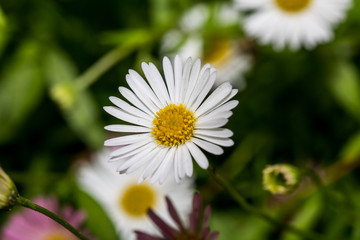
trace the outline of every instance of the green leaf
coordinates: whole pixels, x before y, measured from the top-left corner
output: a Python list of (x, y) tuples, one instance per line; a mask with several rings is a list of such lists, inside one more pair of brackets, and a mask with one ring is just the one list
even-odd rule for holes
[(330, 87), (334, 96), (339, 103), (347, 111), (355, 117), (360, 120), (360, 80), (355, 66), (348, 62), (342, 62), (338, 64), (334, 74), (330, 82)]
[(6, 16), (2, 10), (1, 5), (0, 8), (0, 56), (5, 46), (9, 39), (9, 27)]
[(340, 157), (345, 161), (350, 163), (350, 161), (357, 161), (360, 154), (360, 132), (358, 132), (350, 138), (346, 143), (342, 150), (341, 149)]
[(91, 233), (95, 235), (99, 239), (121, 239), (117, 236), (112, 224), (99, 204), (95, 201), (88, 195), (80, 190), (76, 192), (76, 199), (79, 205), (82, 209), (86, 211), (87, 215), (85, 226), (89, 229), (91, 229)]
[(40, 60), (40, 46), (35, 42), (31, 40), (25, 40), (15, 54), (10, 60), (9, 63), (4, 66), (3, 71), (0, 76), (1, 81), (0, 86), (0, 143), (8, 140), (15, 136), (21, 125), (26, 121), (28, 116), (37, 105), (43, 95), (44, 81), (41, 69)]
[(77, 73), (76, 68), (69, 58), (61, 51), (52, 48), (48, 50), (46, 65), (46, 74), (50, 88), (50, 94), (54, 100), (60, 107), (65, 118), (69, 125), (78, 136), (81, 139), (88, 145), (93, 148), (97, 148), (102, 146), (104, 138), (103, 125), (100, 120), (98, 106), (88, 91), (84, 90), (79, 90), (74, 80), (76, 79)]

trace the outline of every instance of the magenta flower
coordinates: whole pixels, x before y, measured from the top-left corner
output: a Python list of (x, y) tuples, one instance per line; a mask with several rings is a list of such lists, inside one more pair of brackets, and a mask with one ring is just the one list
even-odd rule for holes
[[(0, 239), (5, 240), (55, 240), (75, 240), (79, 239), (62, 226), (53, 220), (44, 215), (29, 209), (25, 209), (17, 213), (13, 214), (5, 225)], [(59, 215), (76, 228), (79, 228), (85, 219), (85, 214), (81, 211), (75, 211), (72, 207), (68, 206), (60, 209), (57, 199), (53, 197), (39, 197), (34, 200), (35, 203)]]
[(163, 236), (162, 237), (154, 236), (148, 234), (140, 231), (135, 231), (137, 236), (137, 240), (216, 240), (219, 234), (217, 231), (211, 232), (208, 222), (211, 212), (211, 206), (208, 205), (205, 209), (202, 220), (201, 219), (201, 207), (202, 203), (200, 194), (195, 193), (193, 197), (193, 201), (192, 210), (189, 216), (189, 227), (187, 228), (185, 227), (180, 218), (170, 199), (166, 196), (166, 201), (168, 209), (170, 215), (177, 225), (178, 229), (175, 229), (166, 223), (154, 212), (150, 209), (148, 212), (148, 214), (151, 219), (159, 229)]

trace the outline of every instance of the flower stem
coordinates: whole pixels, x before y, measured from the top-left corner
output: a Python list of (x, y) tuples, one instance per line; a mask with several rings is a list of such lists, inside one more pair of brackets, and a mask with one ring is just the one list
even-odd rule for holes
[(33, 210), (45, 215), (52, 219), (67, 229), (80, 239), (83, 240), (89, 240), (88, 238), (83, 235), (80, 231), (76, 229), (66, 221), (54, 213), (40, 206), (21, 196), (20, 195), (17, 199), (17, 203), (22, 206)]
[(317, 240), (321, 239), (321, 237), (314, 233), (304, 231), (295, 227), (282, 223), (282, 222), (263, 211), (251, 205), (246, 201), (244, 197), (239, 194), (236, 189), (233, 188), (223, 177), (218, 174), (212, 166), (209, 166), (208, 171), (211, 176), (215, 179), (217, 183), (223, 187), (231, 196), (243, 209), (260, 217), (264, 219), (270, 223), (283, 228), (296, 234), (304, 238), (305, 239)]

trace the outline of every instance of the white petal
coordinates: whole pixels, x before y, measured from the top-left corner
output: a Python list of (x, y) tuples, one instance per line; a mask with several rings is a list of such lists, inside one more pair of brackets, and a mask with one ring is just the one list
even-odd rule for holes
[(145, 149), (137, 154), (133, 156), (127, 160), (121, 165), (117, 168), (117, 171), (121, 173), (125, 171), (124, 170), (128, 169), (129, 167), (137, 162), (142, 159), (152, 151), (156, 146), (152, 146), (154, 147), (149, 147)]
[(193, 142), (201, 148), (205, 150), (210, 153), (214, 154), (215, 155), (220, 155), (224, 152), (222, 148), (216, 145), (209, 142), (205, 141), (202, 140), (197, 138), (193, 138), (192, 141)]
[(130, 73), (126, 75), (126, 80), (128, 84), (130, 87), (141, 100), (143, 103), (153, 110), (153, 109), (158, 108), (162, 108), (163, 106), (162, 104), (154, 93), (149, 86), (141, 76), (135, 71), (130, 69), (129, 72)]
[(104, 129), (109, 130), (107, 131), (118, 132), (128, 133), (141, 132), (149, 132), (152, 130), (149, 128), (138, 126), (128, 125), (116, 124), (112, 124), (114, 125), (109, 125), (104, 127)]
[(146, 179), (148, 177), (152, 176), (164, 159), (165, 156), (169, 149), (167, 148), (160, 148), (158, 153), (153, 159), (147, 166), (140, 177), (138, 181), (138, 183), (140, 183)]
[[(204, 72), (199, 74), (199, 79), (198, 79), (196, 84), (191, 93), (188, 101), (184, 103), (190, 106), (195, 103), (196, 100), (200, 94), (204, 87), (208, 81), (209, 80), (210, 72), (209, 68), (206, 68)], [(204, 70), (204, 67), (203, 68)]]
[(169, 103), (171, 102), (168, 92), (168, 91), (165, 84), (163, 79), (162, 76), (159, 71), (153, 63), (151, 63), (149, 64), (151, 72), (153, 76), (157, 81), (161, 90), (163, 93), (165, 97), (166, 102)]
[(175, 180), (178, 184), (179, 183), (181, 182), (180, 178), (179, 167), (179, 154), (177, 154), (181, 151), (175, 151), (174, 162), (174, 174)]
[(233, 114), (233, 112), (231, 111), (224, 111), (222, 112), (218, 112), (212, 113), (214, 112), (209, 112), (209, 114), (203, 115), (199, 117), (197, 121), (200, 122), (205, 122), (211, 120), (213, 120), (221, 118), (226, 119), (230, 118)]
[(198, 117), (215, 107), (216, 105), (224, 99), (230, 94), (232, 90), (232, 86), (228, 83), (226, 82), (222, 84), (212, 92), (212, 93), (201, 105), (195, 112), (195, 117)]
[[(179, 148), (182, 148), (180, 147), (179, 146), (176, 152), (175, 159), (177, 159), (177, 163), (176, 161), (175, 164), (174, 163), (176, 169), (178, 169), (178, 175), (181, 180), (185, 175), (185, 166), (184, 161), (183, 150)], [(183, 144), (182, 146), (184, 147)]]
[(163, 62), (163, 69), (167, 86), (171, 102), (175, 102), (175, 98), (174, 81), (174, 75), (172, 65), (170, 61), (167, 57), (164, 57)]
[(218, 145), (228, 147), (234, 145), (234, 144), (233, 140), (225, 138), (219, 138), (207, 136), (204, 136), (199, 134), (199, 135), (196, 136), (199, 138), (201, 138), (212, 143), (214, 143)]
[(217, 128), (219, 129), (198, 129), (194, 130), (194, 135), (200, 134), (202, 135), (216, 137), (223, 138), (227, 138), (233, 136), (233, 132), (231, 130), (222, 128)]
[(131, 103), (138, 108), (147, 113), (151, 116), (152, 116), (156, 113), (156, 109), (155, 107), (153, 113), (152, 110), (145, 105), (132, 91), (124, 87), (119, 87), (119, 91), (123, 96), (125, 98)]
[(182, 81), (182, 61), (179, 55), (176, 55), (174, 62), (174, 67), (175, 85), (175, 103), (178, 104), (180, 100), (180, 92)]
[(218, 118), (216, 119), (211, 119), (207, 120), (197, 119), (199, 120), (195, 122), (195, 129), (205, 129), (218, 128), (224, 126), (228, 121), (228, 119), (224, 118)]
[(237, 89), (233, 89), (229, 95), (217, 104), (214, 108), (215, 109), (227, 102), (232, 98), (238, 93), (238, 90)]
[(143, 134), (138, 134), (123, 136), (110, 139), (106, 140), (104, 143), (105, 146), (114, 146), (125, 145), (141, 141), (146, 140), (151, 138), (151, 134), (150, 133), (147, 133)]
[(143, 71), (153, 91), (161, 103), (163, 105), (167, 105), (165, 94), (167, 94), (167, 92), (163, 91), (165, 89), (162, 89), (162, 84), (164, 85), (163, 79), (162, 78), (160, 74), (160, 78), (155, 78), (155, 77), (152, 73), (149, 65), (144, 62), (141, 64)]
[(194, 159), (198, 164), (201, 168), (206, 169), (208, 168), (209, 164), (209, 163), (205, 155), (195, 144), (190, 141), (189, 141), (185, 143), (186, 146), (190, 152)]
[(122, 146), (115, 150), (110, 153), (110, 157), (115, 157), (119, 156), (123, 154), (127, 154), (129, 152), (133, 151), (138, 148), (151, 142), (153, 142), (153, 140), (149, 138), (142, 141), (136, 142), (132, 144), (126, 146)]
[(210, 111), (209, 111), (202, 116), (206, 117), (221, 116), (223, 116), (219, 113), (229, 111), (236, 107), (237, 106), (239, 102), (237, 100), (233, 100), (226, 103), (221, 106), (217, 107), (217, 108)]
[(182, 82), (180, 90), (179, 88), (180, 92), (179, 100), (182, 104), (184, 101), (184, 100), (187, 88), (188, 88), (188, 84), (189, 80), (191, 67), (192, 63), (192, 60), (190, 56), (185, 63), (183, 70), (182, 78)]
[(168, 172), (170, 168), (173, 163), (175, 151), (176, 148), (175, 147), (171, 147), (167, 153), (158, 169), (156, 171), (151, 178), (150, 183), (151, 184), (153, 184), (159, 180), (159, 183), (162, 184), (164, 180), (165, 180), (169, 173)]
[[(146, 149), (153, 148), (154, 145), (156, 145), (155, 143), (151, 141), (137, 148), (130, 151), (128, 151), (122, 154), (118, 154), (112, 157), (107, 161), (112, 162), (113, 162), (121, 160), (127, 159), (134, 155), (142, 152), (146, 150)], [(136, 144), (131, 144), (133, 145), (137, 144), (135, 143)], [(128, 146), (130, 146), (129, 144)]]
[(152, 127), (152, 122), (149, 121), (138, 117), (132, 116), (134, 115), (129, 114), (122, 110), (112, 106), (107, 106), (103, 109), (111, 115), (119, 119), (127, 122), (132, 123), (136, 125), (140, 125), (145, 127), (150, 128)]
[(201, 63), (200, 59), (197, 59), (193, 65), (189, 79), (188, 83), (188, 87), (187, 87), (184, 100), (184, 101), (185, 106), (189, 101), (192, 92), (193, 92), (195, 85), (196, 87), (197, 82), (199, 79), (199, 75), (200, 71)]
[(180, 148), (182, 152), (183, 162), (185, 170), (186, 175), (189, 177), (191, 177), (193, 173), (193, 165), (191, 156), (187, 147), (185, 146), (187, 145), (181, 145)]
[(143, 118), (147, 120), (152, 121), (153, 119), (152, 115), (147, 114), (139, 109), (132, 106), (126, 102), (116, 97), (111, 96), (109, 98), (111, 102), (121, 109), (132, 115)]
[(212, 87), (216, 79), (216, 72), (210, 74), (208, 81), (206, 81), (205, 85), (200, 87), (201, 88), (201, 92), (200, 93), (196, 99), (195, 103), (191, 105), (191, 109), (195, 112), (196, 110), (203, 101), (208, 94)]

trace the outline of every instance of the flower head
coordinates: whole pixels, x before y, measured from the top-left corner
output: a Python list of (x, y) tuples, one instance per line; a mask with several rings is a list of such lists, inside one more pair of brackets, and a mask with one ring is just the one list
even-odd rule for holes
[(182, 184), (177, 184), (174, 179), (170, 179), (161, 185), (157, 184), (151, 185), (146, 181), (137, 185), (137, 180), (135, 175), (119, 175), (112, 169), (112, 163), (107, 163), (109, 152), (105, 150), (93, 156), (91, 164), (84, 165), (80, 166), (77, 176), (78, 181), (81, 188), (95, 199), (103, 208), (109, 217), (122, 239), (130, 240), (135, 239), (134, 229), (146, 229), (146, 231), (157, 234), (157, 230), (152, 225), (147, 216), (147, 210), (151, 208), (158, 212), (163, 218), (168, 219), (164, 197), (166, 195), (173, 199), (177, 199), (176, 206), (182, 213), (181, 217), (185, 218), (186, 214), (191, 210), (191, 197), (193, 190), (192, 179), (185, 179)]
[(255, 11), (245, 19), (244, 27), (246, 32), (250, 35), (258, 39), (263, 44), (271, 44), (277, 49), (281, 49), (288, 45), (291, 49), (296, 50), (302, 46), (310, 49), (321, 43), (331, 40), (333, 36), (332, 27), (344, 19), (346, 12), (352, 4), (352, 0), (260, 0), (235, 0), (239, 8), (243, 10), (251, 9)]
[(19, 195), (15, 185), (8, 175), (4, 172), (2, 168), (0, 166), (0, 210), (8, 210), (12, 208), (16, 203), (16, 199), (17, 199)]
[(104, 142), (106, 146), (118, 146), (119, 148), (110, 153), (111, 161), (117, 161), (121, 163), (117, 170), (121, 173), (130, 173), (142, 168), (142, 173), (138, 181), (139, 183), (150, 177), (150, 183), (158, 182), (164, 182), (171, 168), (175, 170), (175, 178), (178, 183), (185, 175), (192, 176), (193, 172), (192, 157), (202, 169), (206, 169), (209, 164), (207, 158), (200, 148), (217, 155), (223, 154), (223, 150), (220, 146), (228, 147), (233, 145), (233, 141), (229, 138), (234, 134), (229, 130), (221, 127), (225, 125), (232, 114), (231, 110), (239, 103), (235, 100), (230, 100), (238, 92), (228, 83), (223, 83), (207, 97), (216, 79), (216, 70), (208, 64), (202, 67), (199, 58), (193, 63), (189, 57), (184, 64), (180, 57), (176, 56), (173, 65), (166, 56), (163, 61), (165, 81), (153, 63), (141, 63), (148, 83), (136, 72), (132, 70), (125, 76), (131, 90), (120, 86), (119, 90), (128, 103), (116, 97), (110, 97), (110, 101), (117, 106), (103, 107), (108, 113), (121, 120), (131, 123), (133, 125), (109, 125), (104, 128), (111, 131), (131, 134), (110, 139)]
[[(6, 240), (24, 240), (22, 239), (31, 240), (76, 240), (78, 238), (58, 223), (46, 216), (42, 214), (29, 209), (22, 209), (21, 211), (12, 215), (6, 224), (1, 235), (1, 239)], [(80, 211), (76, 211), (71, 207), (60, 208), (56, 198), (50, 197), (45, 198), (43, 197), (38, 197), (33, 201), (37, 204), (59, 215), (76, 228), (79, 228), (83, 222), (85, 217), (84, 213)]]
[(172, 201), (166, 196), (166, 201), (169, 213), (171, 217), (176, 224), (178, 229), (176, 229), (170, 226), (157, 215), (153, 210), (149, 210), (148, 214), (151, 219), (161, 232), (163, 237), (152, 236), (144, 232), (140, 231), (136, 231), (137, 240), (213, 240), (217, 239), (219, 233), (215, 231), (211, 232), (208, 222), (211, 212), (211, 207), (209, 206), (206, 207), (202, 219), (201, 218), (201, 196), (198, 194), (194, 194), (193, 199), (193, 206), (192, 211), (189, 215), (189, 225), (190, 226), (186, 227), (181, 220), (176, 209), (173, 205)]
[(299, 183), (300, 175), (298, 171), (294, 166), (287, 164), (277, 164), (271, 165), (266, 167), (263, 171), (263, 182), (264, 188), (274, 194), (287, 194), (294, 190)]

